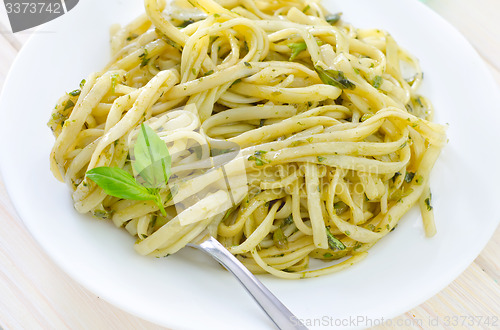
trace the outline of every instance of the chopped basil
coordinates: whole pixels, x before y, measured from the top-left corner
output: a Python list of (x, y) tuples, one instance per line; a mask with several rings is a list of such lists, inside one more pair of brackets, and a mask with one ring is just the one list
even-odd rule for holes
[(291, 215), (289, 215), (284, 221), (282, 225), (280, 226), (283, 227), (284, 227), (293, 223), (294, 222), (293, 220), (293, 216)]
[(115, 93), (115, 89), (117, 84), (118, 78), (118, 74), (113, 74), (111, 78), (111, 89), (112, 93)]
[(252, 68), (252, 65), (248, 62), (244, 62), (244, 65), (250, 68)]
[(223, 221), (225, 221), (231, 214), (235, 209), (233, 206), (232, 208), (228, 209), (225, 214), (222, 220)]
[(322, 81), (327, 84), (337, 87), (341, 89), (355, 89), (356, 85), (347, 79), (342, 71), (332, 70), (326, 70), (319, 66), (315, 66), (315, 70)]
[(424, 107), (424, 106), (420, 98), (420, 96), (415, 99), (416, 101), (420, 106), (420, 107)]
[(405, 178), (405, 182), (410, 183), (413, 179), (415, 175), (415, 173), (413, 172), (406, 172)]
[(145, 48), (143, 54), (139, 55), (140, 60), (141, 58), (141, 62), (140, 66), (141, 68), (145, 66), (149, 63), (150, 59), (149, 57), (148, 59), (148, 50), (146, 49)]
[(349, 206), (345, 203), (343, 201), (339, 201), (334, 204), (334, 208), (337, 215), (340, 215), (347, 211), (349, 208)]
[(210, 70), (205, 73), (204, 74), (203, 76), (208, 76), (214, 73), (214, 70)]
[(289, 61), (293, 61), (301, 52), (307, 49), (307, 46), (305, 42), (300, 42), (298, 43), (294, 43), (288, 44), (288, 46), (292, 51), (292, 53), (289, 59)]
[(236, 84), (241, 82), (241, 79), (238, 79), (234, 81), (230, 86), (231, 87)]
[(63, 111), (68, 110), (70, 108), (74, 107), (75, 105), (75, 103), (73, 101), (69, 100), (65, 103), (65, 105)]
[(196, 22), (192, 19), (187, 19), (189, 20), (185, 20), (177, 27), (182, 28), (184, 28), (191, 24), (195, 23)]
[(346, 246), (339, 240), (331, 234), (329, 227), (326, 227), (326, 231), (329, 248), (333, 250), (337, 249), (338, 250), (345, 250), (346, 248)]
[(83, 78), (82, 81), (81, 81), (79, 86), (81, 87), (79, 88), (83, 88), (86, 82), (85, 78), (84, 80)]
[(102, 210), (98, 209), (100, 210), (95, 210), (92, 212), (94, 217), (101, 219), (108, 219), (110, 215), (110, 212), (108, 211)]
[(333, 254), (329, 253), (326, 253), (322, 256), (325, 258), (329, 258), (333, 257)]
[(324, 162), (322, 161), (326, 160), (326, 158), (321, 156), (317, 156), (318, 163), (319, 162)]
[(81, 94), (81, 90), (79, 89), (77, 89), (69, 93), (71, 96), (77, 96)]
[(434, 208), (433, 207), (431, 204), (432, 194), (430, 194), (429, 197), (424, 200), (425, 203), (427, 207), (427, 210), (430, 211)]
[(325, 19), (329, 24), (333, 25), (335, 24), (341, 19), (342, 13), (338, 12), (340, 13), (330, 14), (326, 16), (325, 15)]
[(281, 250), (288, 248), (288, 242), (287, 238), (284, 234), (283, 230), (280, 228), (278, 228), (274, 231), (273, 236), (273, 241), (276, 247)]
[(261, 151), (256, 151), (253, 156), (251, 156), (247, 159), (250, 161), (255, 161), (256, 166), (262, 166), (267, 163), (269, 163), (270, 162), (262, 158), (262, 156), (268, 151), (264, 151), (260, 150)]
[(383, 80), (383, 78), (381, 76), (377, 75), (374, 79), (372, 83), (373, 87), (377, 88), (378, 90), (382, 84)]

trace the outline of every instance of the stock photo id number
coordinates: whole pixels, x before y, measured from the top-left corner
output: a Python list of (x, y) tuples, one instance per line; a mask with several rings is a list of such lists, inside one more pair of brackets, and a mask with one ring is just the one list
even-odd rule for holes
[(79, 0), (39, 0), (35, 1), (17, 0), (4, 0), (4, 4), (9, 20), (12, 31), (14, 33), (26, 30), (40, 25), (50, 21), (63, 15), (72, 9), (78, 4)]

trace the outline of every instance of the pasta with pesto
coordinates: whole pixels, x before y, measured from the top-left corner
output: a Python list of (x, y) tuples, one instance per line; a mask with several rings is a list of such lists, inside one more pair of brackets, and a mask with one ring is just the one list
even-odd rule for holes
[[(340, 13), (329, 14), (317, 0), (177, 0), (169, 4), (162, 0), (145, 0), (145, 13), (124, 27), (113, 27), (111, 41), (112, 58), (105, 68), (81, 81), (80, 88), (62, 96), (53, 111), (49, 124), (56, 138), (50, 157), (52, 173), (70, 186), (76, 211), (108, 219), (137, 237), (135, 248), (138, 253), (159, 257), (174, 253), (190, 242), (208, 233), (216, 238), (251, 271), (291, 279), (312, 277), (336, 272), (362, 260), (373, 245), (394, 229), (404, 214), (415, 205), (420, 205), (426, 235), (433, 236), (435, 229), (429, 185), (430, 172), (446, 140), (445, 127), (432, 122), (433, 110), (431, 102), (417, 93), (423, 76), (417, 59), (398, 45), (389, 33), (376, 29), (359, 29), (345, 22)], [(177, 182), (161, 190), (166, 215), (153, 202), (122, 199), (108, 195), (84, 174), (91, 169), (102, 166), (118, 167), (132, 174), (131, 151), (141, 123), (147, 123), (167, 145), (172, 157), (172, 172)], [(214, 150), (225, 143), (237, 146), (238, 152), (223, 164), (191, 176), (194, 166), (214, 156)], [(309, 268), (310, 258), (334, 262), (319, 268)]]

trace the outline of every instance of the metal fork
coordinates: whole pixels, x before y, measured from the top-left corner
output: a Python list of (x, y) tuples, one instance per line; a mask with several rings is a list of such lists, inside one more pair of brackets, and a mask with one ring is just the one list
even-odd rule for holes
[(283, 330), (296, 329), (307, 329), (294, 314), (291, 313), (286, 306), (277, 299), (249, 270), (220, 243), (214, 237), (210, 236), (199, 244), (190, 243), (187, 245), (196, 248), (210, 255), (235, 276), (247, 291), (255, 300), (263, 310), (275, 324), (278, 328)]

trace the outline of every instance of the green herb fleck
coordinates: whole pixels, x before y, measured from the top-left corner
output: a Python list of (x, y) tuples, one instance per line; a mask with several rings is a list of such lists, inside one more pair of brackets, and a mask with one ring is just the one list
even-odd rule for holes
[(110, 212), (104, 210), (100, 210), (99, 208), (99, 210), (95, 210), (92, 212), (94, 217), (101, 219), (108, 219), (110, 215)]
[(401, 173), (400, 172), (396, 172), (392, 178), (392, 182), (394, 183), (396, 181), (397, 177), (401, 175)]
[(288, 247), (288, 242), (287, 238), (284, 234), (283, 230), (280, 228), (278, 228), (274, 231), (273, 236), (273, 240), (274, 244), (277, 248), (281, 250), (289, 248)]
[(415, 175), (415, 173), (411, 172), (406, 172), (405, 178), (405, 182), (410, 183), (413, 179)]
[(75, 106), (75, 103), (73, 101), (69, 100), (65, 103), (65, 105), (63, 111), (67, 110)]
[(185, 20), (177, 27), (182, 28), (184, 28), (191, 24), (195, 23), (196, 22), (192, 19), (187, 19), (189, 20)]
[(214, 73), (214, 70), (210, 70), (205, 73), (204, 74), (203, 76), (208, 76)]
[(361, 118), (362, 123), (363, 122), (367, 120), (372, 117), (373, 117), (373, 114), (368, 113), (364, 114)]
[(298, 43), (294, 43), (288, 44), (288, 46), (292, 51), (292, 53), (289, 59), (289, 61), (293, 61), (301, 52), (307, 49), (307, 46), (305, 42), (300, 42)]
[(319, 162), (324, 162), (322, 161), (326, 160), (326, 158), (321, 156), (317, 156), (318, 163)]
[(432, 195), (430, 193), (429, 197), (424, 200), (425, 203), (427, 207), (427, 210), (430, 211), (434, 208), (433, 207), (431, 204)]
[(247, 159), (250, 161), (255, 161), (256, 166), (262, 166), (270, 162), (262, 158), (262, 156), (268, 151), (264, 151), (260, 150), (261, 151), (256, 151), (253, 156), (251, 156)]
[(69, 93), (71, 96), (77, 96), (81, 94), (81, 90), (79, 89), (77, 89)]
[(143, 54), (139, 55), (140, 60), (141, 58), (141, 62), (140, 66), (141, 68), (145, 66), (149, 63), (150, 59), (149, 57), (148, 59), (148, 50), (146, 49), (145, 48)]
[(338, 250), (345, 250), (346, 248), (346, 246), (339, 240), (335, 237), (334, 237), (330, 231), (329, 227), (326, 227), (326, 231), (329, 248), (333, 250), (337, 249)]
[(293, 216), (291, 215), (289, 215), (283, 222), (281, 226), (282, 227), (288, 226), (289, 225), (293, 223), (294, 222), (293, 220)]
[(339, 201), (339, 202), (334, 203), (334, 208), (337, 215), (340, 215), (347, 211), (349, 208), (349, 206), (345, 203), (343, 201)]
[(243, 80), (240, 79), (238, 79), (234, 81), (230, 86), (231, 87), (236, 84), (241, 82)]
[(332, 70), (326, 70), (319, 66), (315, 66), (315, 70), (322, 81), (327, 84), (337, 87), (341, 89), (355, 89), (356, 85), (347, 79), (342, 71)]
[(372, 83), (373, 87), (377, 88), (378, 90), (382, 84), (383, 80), (383, 78), (381, 76), (377, 75), (374, 79)]
[(337, 23), (341, 19), (342, 13), (336, 13), (334, 14), (330, 14), (326, 16), (325, 15), (325, 19), (329, 24), (333, 25)]

